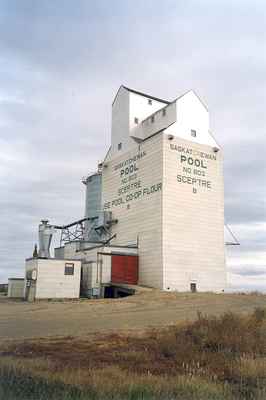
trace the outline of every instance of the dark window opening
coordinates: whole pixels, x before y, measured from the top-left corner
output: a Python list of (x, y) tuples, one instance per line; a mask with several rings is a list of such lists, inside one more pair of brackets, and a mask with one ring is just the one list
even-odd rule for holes
[(118, 150), (121, 150), (122, 148), (122, 143), (119, 143), (118, 146)]
[(153, 124), (154, 120), (154, 116), (151, 117), (151, 121)]
[(166, 114), (166, 109), (163, 109), (162, 111), (162, 115), (165, 116)]
[(196, 283), (191, 283), (190, 285), (190, 289), (192, 293), (198, 292), (197, 291)]
[(191, 135), (192, 137), (196, 137), (196, 130), (191, 130)]
[(66, 263), (65, 266), (65, 275), (74, 275), (74, 264), (72, 263)]
[(139, 122), (138, 118), (136, 116), (134, 119), (135, 124), (138, 124)]
[(148, 104), (151, 105), (152, 105), (152, 100), (150, 99), (148, 99)]

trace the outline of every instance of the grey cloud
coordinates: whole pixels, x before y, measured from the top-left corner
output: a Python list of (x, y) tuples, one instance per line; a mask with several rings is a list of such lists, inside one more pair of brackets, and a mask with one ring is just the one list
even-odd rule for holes
[(240, 194), (236, 194), (237, 197), (228, 197), (225, 202), (226, 218), (229, 224), (245, 223), (266, 222), (266, 205), (264, 199), (260, 198), (256, 199), (253, 194), (244, 193)]
[(244, 222), (249, 223), (262, 222), (266, 222), (266, 187), (264, 184), (266, 169), (263, 147), (265, 146), (265, 138), (261, 139), (252, 135), (247, 142), (240, 141), (239, 143), (231, 147), (228, 145), (225, 149), (226, 153), (225, 162), (225, 195), (226, 215), (228, 222), (235, 224)]
[(259, 266), (253, 265), (255, 266), (249, 265), (241, 265), (241, 267), (237, 266), (235, 266), (231, 267), (230, 272), (231, 272), (236, 275), (245, 276), (260, 276), (264, 277), (266, 283), (266, 263), (265, 266)]

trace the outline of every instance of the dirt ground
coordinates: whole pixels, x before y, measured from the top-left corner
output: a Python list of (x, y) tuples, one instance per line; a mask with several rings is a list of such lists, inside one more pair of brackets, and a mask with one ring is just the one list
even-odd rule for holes
[(12, 339), (19, 340), (27, 338), (38, 338), (50, 336), (84, 336), (95, 333), (100, 333), (104, 334), (113, 332), (143, 330), (148, 328), (165, 326), (180, 321), (193, 320), (199, 312), (210, 315), (217, 315), (227, 311), (246, 313), (257, 307), (266, 307), (266, 295), (248, 294), (242, 294), (180, 293), (168, 293), (153, 289), (148, 289), (127, 298), (113, 299), (69, 301), (55, 302), (43, 301), (32, 303), (10, 300), (4, 297), (0, 297), (0, 340)]

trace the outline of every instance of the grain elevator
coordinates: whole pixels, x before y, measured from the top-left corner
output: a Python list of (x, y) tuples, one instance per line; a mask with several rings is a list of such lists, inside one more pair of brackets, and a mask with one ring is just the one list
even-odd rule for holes
[(102, 162), (97, 166), (97, 170), (82, 179), (86, 189), (86, 200), (84, 218), (64, 226), (51, 225), (44, 220), (39, 231), (49, 233), (45, 238), (45, 247), (42, 238), (39, 256), (43, 259), (52, 260), (49, 254), (50, 239), (48, 235), (56, 229), (61, 229), (60, 247), (55, 248), (54, 260), (66, 260), (74, 265), (76, 260), (81, 261), (81, 292), (91, 297), (103, 296), (110, 286), (120, 284), (137, 284), (172, 291), (209, 291), (222, 292), (226, 286), (224, 223), (224, 204), (223, 159), (222, 151), (210, 130), (208, 108), (192, 89), (173, 101), (164, 100), (121, 85), (114, 99), (112, 109), (111, 144)]
[(222, 151), (210, 131), (209, 124), (209, 113), (207, 107), (192, 90), (171, 102), (156, 98), (121, 86), (114, 100), (112, 111), (112, 131), (111, 146), (103, 163), (102, 176), (102, 209), (110, 211), (118, 223), (112, 226), (113, 244), (125, 245), (134, 244), (138, 247), (139, 269), (139, 284), (170, 290), (223, 291), (226, 285), (225, 253), (224, 248), (224, 196)]

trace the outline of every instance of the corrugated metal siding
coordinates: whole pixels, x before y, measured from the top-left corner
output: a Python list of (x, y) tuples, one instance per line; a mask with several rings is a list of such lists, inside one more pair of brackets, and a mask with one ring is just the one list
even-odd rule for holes
[[(85, 217), (98, 217), (101, 209), (101, 204), (102, 182), (102, 176), (100, 173), (96, 173), (96, 174), (89, 176), (86, 181), (86, 200)], [(85, 240), (98, 241), (99, 239), (98, 235), (92, 228), (96, 221), (89, 221), (91, 220), (85, 222)]]
[(111, 281), (114, 283), (137, 284), (138, 282), (138, 257), (136, 256), (118, 255), (112, 255), (112, 262)]

